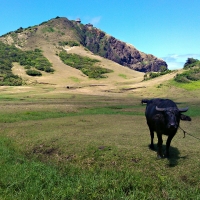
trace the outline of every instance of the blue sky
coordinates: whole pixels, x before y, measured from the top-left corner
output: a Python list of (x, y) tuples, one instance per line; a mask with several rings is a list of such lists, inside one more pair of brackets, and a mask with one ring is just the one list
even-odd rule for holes
[(133, 45), (139, 50), (145, 53), (152, 54), (166, 61), (168, 65), (169, 69), (173, 69), (182, 68), (187, 58), (192, 57), (196, 59), (200, 59), (200, 0), (1, 0), (0, 25), (0, 35), (17, 29), (21, 27), (25, 28), (29, 26), (37, 25), (43, 22), (58, 16), (62, 17), (66, 17), (71, 20), (75, 20), (76, 18), (80, 18), (83, 24), (91, 23), (96, 27), (120, 40)]

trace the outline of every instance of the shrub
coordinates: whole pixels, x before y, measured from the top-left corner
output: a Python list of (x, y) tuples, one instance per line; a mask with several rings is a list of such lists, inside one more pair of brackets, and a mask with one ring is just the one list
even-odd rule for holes
[(20, 76), (14, 75), (10, 73), (10, 74), (5, 75), (3, 79), (3, 82), (1, 82), (1, 85), (18, 86), (22, 85), (22, 78), (18, 77)]
[(76, 46), (80, 46), (80, 43), (79, 43), (75, 41), (62, 41), (61, 43), (61, 40), (58, 44), (61, 46), (63, 46), (67, 45), (71, 47)]
[(165, 72), (167, 69), (167, 67), (165, 66), (161, 66), (159, 71), (161, 72)]
[(165, 70), (164, 69), (165, 66), (164, 65), (162, 69), (161, 67), (161, 72), (153, 72), (147, 73), (144, 75), (144, 79), (142, 80), (149, 80), (160, 76), (165, 75), (169, 73), (173, 72), (173, 70), (167, 70), (169, 69)]
[(42, 76), (42, 73), (38, 71), (33, 69), (30, 69), (25, 72), (30, 76)]
[(54, 72), (55, 70), (53, 68), (49, 67), (45, 67), (45, 72), (50, 73)]
[(151, 72), (149, 76), (150, 76), (151, 80), (153, 78), (155, 78), (159, 76), (159, 73), (155, 73)]
[(96, 59), (92, 59), (88, 57), (84, 57), (76, 54), (69, 54), (65, 51), (61, 51), (59, 54), (59, 56), (61, 59), (65, 64), (80, 70), (86, 75), (90, 78), (94, 78), (96, 79), (100, 78), (104, 78), (103, 74), (112, 72), (112, 70), (111, 70), (94, 65), (100, 61)]
[(37, 48), (33, 51), (36, 52), (42, 52), (42, 50)]
[(21, 50), (18, 49), (14, 46), (7, 45), (1, 42), (0, 43), (0, 74), (1, 78), (0, 85), (9, 85), (9, 86), (13, 85), (15, 86), (22, 85), (22, 79), (18, 76), (13, 74), (11, 68), (12, 70), (12, 62), (14, 62), (18, 61), (18, 54)]
[(174, 78), (175, 81), (181, 83), (189, 83), (190, 82), (186, 77), (181, 74), (177, 74)]
[(15, 33), (19, 33), (23, 32), (23, 28), (21, 27), (15, 31)]
[[(43, 33), (47, 33), (46, 32), (50, 33), (55, 32), (54, 28), (52, 27), (44, 27), (42, 30)], [(44, 23), (45, 23), (45, 22), (44, 21)]]
[(188, 58), (185, 64), (184, 65), (184, 69), (187, 69), (193, 67), (198, 64), (199, 60), (197, 59), (192, 58)]
[(94, 78), (97, 79), (101, 78), (105, 78), (105, 76), (103, 74), (112, 72), (113, 71), (105, 68), (97, 67), (89, 67), (87, 68), (81, 68), (81, 71), (90, 78)]
[(41, 52), (43, 52), (39, 49), (35, 49), (34, 51), (27, 51), (23, 53), (18, 56), (19, 58), (20, 65), (27, 67), (34, 67), (39, 70), (47, 72), (51, 72), (55, 71), (51, 68), (52, 66), (52, 64), (47, 60), (49, 59), (45, 58)]
[(192, 81), (196, 81), (200, 80), (200, 68), (196, 67), (198, 68), (194, 67), (196, 68), (192, 67), (194, 68), (190, 68), (186, 71), (181, 74), (177, 74), (174, 79), (177, 82), (184, 83), (188, 83)]

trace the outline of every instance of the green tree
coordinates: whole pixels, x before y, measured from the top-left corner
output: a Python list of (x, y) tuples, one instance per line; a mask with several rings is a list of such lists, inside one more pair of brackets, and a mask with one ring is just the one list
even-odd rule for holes
[(165, 66), (161, 66), (159, 71), (162, 72), (166, 71), (167, 69), (167, 67)]
[(195, 66), (195, 64), (200, 60), (192, 58), (188, 58), (185, 64), (184, 65), (184, 69), (189, 68)]

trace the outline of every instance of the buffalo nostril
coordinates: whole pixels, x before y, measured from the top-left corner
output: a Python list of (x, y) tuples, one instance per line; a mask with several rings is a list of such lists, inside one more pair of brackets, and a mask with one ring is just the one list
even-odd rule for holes
[(177, 128), (176, 124), (171, 124), (170, 123), (169, 128), (173, 129)]

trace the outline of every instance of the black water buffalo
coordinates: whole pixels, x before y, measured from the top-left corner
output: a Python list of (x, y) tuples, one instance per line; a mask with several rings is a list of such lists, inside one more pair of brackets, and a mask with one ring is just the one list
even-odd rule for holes
[(191, 117), (181, 114), (189, 109), (187, 108), (179, 109), (176, 104), (176, 103), (171, 100), (167, 99), (163, 99), (157, 98), (156, 99), (146, 100), (148, 99), (144, 99), (140, 102), (147, 104), (145, 114), (151, 137), (151, 141), (150, 148), (154, 150), (153, 138), (154, 140), (154, 130), (157, 134), (158, 140), (158, 149), (157, 154), (159, 159), (163, 157), (162, 148), (162, 142), (163, 144), (162, 136), (163, 134), (168, 136), (166, 144), (166, 149), (165, 156), (168, 157), (169, 155), (169, 150), (170, 144), (172, 139), (176, 133), (179, 126), (180, 120), (191, 121)]

